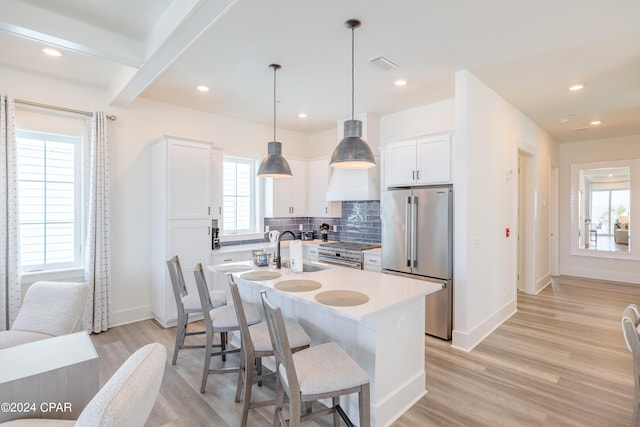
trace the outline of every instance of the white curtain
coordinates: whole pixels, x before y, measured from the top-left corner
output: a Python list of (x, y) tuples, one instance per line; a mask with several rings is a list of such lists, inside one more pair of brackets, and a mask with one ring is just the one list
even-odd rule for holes
[(90, 288), (90, 295), (84, 321), (84, 328), (92, 332), (97, 333), (107, 330), (111, 322), (111, 260), (110, 221), (109, 158), (106, 116), (103, 112), (95, 112), (91, 118), (91, 144), (88, 167), (89, 177), (87, 213), (87, 227), (85, 251), (85, 279)]
[(0, 232), (0, 331), (9, 329), (19, 310), (21, 299), (19, 261), (19, 231), (18, 208), (17, 173), (17, 154), (15, 126), (15, 104), (13, 99), (0, 94)]

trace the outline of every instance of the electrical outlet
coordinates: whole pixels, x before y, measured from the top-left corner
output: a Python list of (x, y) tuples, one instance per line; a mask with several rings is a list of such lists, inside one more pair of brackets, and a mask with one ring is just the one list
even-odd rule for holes
[(303, 224), (299, 224), (299, 230), (302, 231), (303, 231)]
[(332, 228), (333, 226), (332, 230), (333, 228), (333, 232), (337, 232), (337, 225), (333, 225)]
[(267, 234), (270, 230), (270, 227), (271, 226), (267, 225), (265, 227), (265, 231)]

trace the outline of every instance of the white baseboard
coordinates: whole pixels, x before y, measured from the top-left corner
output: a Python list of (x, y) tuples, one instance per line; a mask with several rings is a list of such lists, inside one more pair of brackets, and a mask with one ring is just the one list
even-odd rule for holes
[(122, 310), (112, 312), (112, 323), (109, 327), (113, 327), (136, 322), (152, 318), (151, 311), (151, 305), (145, 305)]
[(536, 295), (541, 292), (544, 288), (550, 284), (551, 284), (551, 276), (552, 275), (548, 274), (542, 278), (536, 281), (535, 292)]
[(582, 267), (571, 267), (567, 268), (565, 267), (561, 269), (561, 275), (563, 275), (593, 279), (618, 282), (637, 284), (640, 284), (640, 277), (638, 273), (632, 272), (608, 270), (604, 270), (596, 268), (594, 269), (589, 269)]
[(491, 333), (514, 314), (517, 312), (517, 301), (514, 299), (505, 304), (492, 315), (468, 332), (464, 332), (456, 330), (452, 331), (452, 347), (468, 352), (472, 350), (480, 343)]

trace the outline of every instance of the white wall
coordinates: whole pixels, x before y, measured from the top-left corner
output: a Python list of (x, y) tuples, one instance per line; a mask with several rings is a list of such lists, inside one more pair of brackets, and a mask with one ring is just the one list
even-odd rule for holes
[[(517, 158), (519, 148), (533, 155), (533, 175), (528, 190), (532, 196), (530, 226), (537, 228), (530, 240), (531, 247), (527, 255), (540, 270), (531, 275), (535, 282), (538, 275), (548, 275), (548, 241), (549, 229), (548, 221), (539, 221), (538, 200), (549, 200), (548, 171), (556, 145), (530, 120), (468, 71), (456, 72), (455, 120), (456, 134), (453, 147), (454, 171), (454, 282), (454, 321), (453, 346), (469, 350), (516, 311), (517, 265)], [(512, 229), (511, 237), (505, 237), (505, 228)]]
[(454, 130), (455, 126), (454, 122), (455, 118), (454, 99), (450, 99), (422, 106), (383, 116), (380, 119), (380, 139), (381, 143), (416, 136), (424, 135), (443, 131)]
[[(88, 111), (100, 110), (117, 115), (117, 121), (109, 123), (111, 181), (112, 239), (113, 323), (119, 324), (150, 317), (151, 286), (150, 281), (150, 250), (152, 231), (150, 225), (150, 153), (148, 142), (162, 134), (166, 134), (213, 141), (225, 148), (225, 154), (261, 158), (266, 154), (267, 142), (272, 139), (273, 131), (271, 126), (247, 122), (161, 103), (140, 98), (126, 108), (117, 108), (106, 105), (106, 93), (93, 88), (0, 67), (0, 92), (18, 99)], [(279, 139), (283, 144), (283, 153), (287, 156), (307, 158), (307, 136), (286, 130), (278, 130)]]
[[(605, 140), (600, 140), (561, 144), (559, 149), (560, 157), (560, 187), (559, 191), (560, 205), (560, 274), (567, 275), (640, 284), (640, 261), (600, 258), (571, 255), (571, 205), (570, 201), (571, 177), (571, 164), (591, 162), (636, 159), (640, 159), (640, 135), (636, 135)], [(640, 197), (640, 182), (631, 182), (631, 198)], [(634, 219), (638, 222), (640, 215), (636, 212)], [(629, 225), (634, 228), (633, 223)]]

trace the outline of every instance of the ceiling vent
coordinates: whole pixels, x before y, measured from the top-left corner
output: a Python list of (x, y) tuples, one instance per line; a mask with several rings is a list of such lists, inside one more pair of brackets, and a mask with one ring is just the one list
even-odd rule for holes
[(388, 58), (383, 56), (379, 56), (370, 60), (369, 62), (387, 70), (392, 70), (398, 67), (399, 66), (395, 62)]

